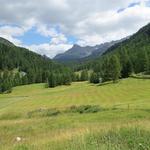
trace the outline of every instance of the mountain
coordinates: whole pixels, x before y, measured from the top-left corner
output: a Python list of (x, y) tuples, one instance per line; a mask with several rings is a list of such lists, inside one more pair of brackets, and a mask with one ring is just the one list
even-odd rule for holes
[(92, 59), (90, 58), (95, 58), (100, 56), (104, 54), (106, 52), (107, 52), (108, 49), (114, 45), (123, 41), (124, 41), (130, 37), (129, 35), (128, 37), (122, 38), (124, 39), (114, 41), (108, 42), (98, 45), (95, 51), (93, 51), (91, 55), (87, 57), (89, 58)]
[(73, 47), (67, 51), (61, 54), (56, 55), (54, 59), (54, 60), (63, 61), (72, 61), (77, 59), (81, 59), (87, 57), (92, 54), (92, 52), (97, 48), (95, 47), (89, 47), (91, 46), (82, 47), (76, 44), (74, 45), (73, 46)]
[(79, 61), (95, 58), (95, 57), (100, 56), (105, 52), (106, 52), (108, 48), (109, 48), (115, 44), (126, 39), (127, 38), (115, 41), (107, 42), (99, 45), (93, 46), (88, 46), (82, 47), (76, 44), (70, 49), (67, 51), (61, 54), (56, 55), (54, 58), (54, 60), (59, 61), (57, 62), (62, 62)]

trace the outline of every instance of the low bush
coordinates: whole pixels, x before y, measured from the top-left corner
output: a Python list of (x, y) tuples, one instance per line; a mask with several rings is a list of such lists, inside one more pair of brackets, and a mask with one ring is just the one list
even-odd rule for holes
[(68, 108), (63, 109), (65, 110), (59, 110), (55, 108), (49, 109), (38, 109), (31, 111), (27, 113), (28, 118), (37, 117), (49, 117), (56, 116), (62, 113), (81, 113), (79, 114), (88, 113), (96, 113), (100, 111), (101, 111), (105, 110), (101, 108), (97, 105), (87, 105), (75, 106), (75, 105)]
[(90, 105), (83, 105), (79, 106), (72, 106), (69, 108), (69, 112), (71, 112), (76, 113), (76, 112), (81, 114), (84, 113), (94, 113), (98, 112), (102, 110), (102, 108), (101, 108), (97, 105), (92, 105), (94, 106)]
[(39, 109), (32, 111), (28, 112), (27, 116), (30, 118), (33, 117), (45, 117), (56, 116), (61, 112), (59, 110), (53, 109)]

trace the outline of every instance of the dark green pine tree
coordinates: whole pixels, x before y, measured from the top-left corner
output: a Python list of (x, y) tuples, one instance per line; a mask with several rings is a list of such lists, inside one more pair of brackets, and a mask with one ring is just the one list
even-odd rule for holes
[(47, 82), (47, 79), (49, 75), (49, 71), (43, 71), (42, 76), (42, 82)]
[(100, 74), (102, 78), (102, 80), (103, 82), (108, 81), (112, 80), (111, 79), (110, 68), (110, 59), (108, 56), (106, 57), (105, 58), (103, 61), (101, 69)]
[(63, 85), (63, 75), (59, 73), (57, 73), (56, 75), (55, 73), (56, 81), (56, 86)]
[(22, 85), (24, 85), (28, 84), (28, 79), (27, 75), (24, 75), (22, 78)]
[(122, 66), (121, 73), (121, 77), (126, 78), (130, 76), (134, 71), (132, 62), (127, 52), (127, 50), (123, 50), (122, 49), (120, 58)]
[(22, 84), (22, 80), (19, 72), (15, 74), (13, 84), (15, 86), (21, 85)]
[(0, 93), (2, 93), (2, 83), (3, 81), (2, 76), (2, 72), (0, 70)]
[(56, 78), (55, 74), (51, 72), (48, 78), (48, 87), (53, 88), (57, 86)]
[(87, 81), (88, 79), (88, 71), (87, 70), (83, 70), (81, 73), (80, 81)]
[(7, 93), (11, 92), (13, 84), (12, 78), (13, 80), (12, 76), (11, 72), (10, 74), (8, 70), (6, 70), (2, 73), (1, 80), (1, 93), (7, 92)]
[(71, 78), (70, 74), (65, 73), (64, 75), (63, 73), (63, 85), (70, 85), (71, 83)]
[(30, 69), (28, 73), (27, 71), (28, 81), (30, 84), (32, 83), (35, 83), (36, 81), (36, 73), (32, 68), (31, 71)]
[(144, 51), (143, 64), (144, 62), (144, 70), (146, 74), (149, 74), (150, 72), (150, 61), (147, 51)]
[(94, 72), (93, 72), (90, 77), (90, 83), (94, 83), (95, 84), (99, 83), (99, 74)]
[(114, 82), (115, 82), (120, 78), (121, 74), (121, 67), (119, 59), (116, 55), (114, 55), (110, 57), (110, 68), (109, 69), (110, 73), (110, 77), (113, 81)]

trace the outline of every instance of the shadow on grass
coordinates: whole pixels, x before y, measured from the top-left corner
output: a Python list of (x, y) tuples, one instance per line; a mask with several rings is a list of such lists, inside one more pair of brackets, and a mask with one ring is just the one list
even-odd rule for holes
[(105, 82), (103, 83), (97, 84), (97, 86), (101, 86), (110, 85), (110, 84), (114, 85), (119, 83), (119, 81), (114, 82), (112, 81), (108, 81), (110, 82)]

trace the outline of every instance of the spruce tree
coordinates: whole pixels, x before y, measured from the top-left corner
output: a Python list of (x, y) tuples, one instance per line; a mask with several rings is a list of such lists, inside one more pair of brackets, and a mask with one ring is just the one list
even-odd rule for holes
[(132, 62), (129, 56), (129, 54), (128, 54), (126, 49), (125, 49), (121, 51), (121, 58), (120, 58), (122, 66), (121, 75), (123, 78), (126, 78), (130, 76), (133, 72), (134, 71)]
[(112, 80), (111, 79), (110, 68), (110, 58), (108, 56), (103, 60), (102, 69), (101, 67), (101, 72), (100, 72), (103, 82), (108, 81)]
[(66, 73), (67, 74), (63, 74), (63, 84), (66, 85), (70, 85), (71, 83), (71, 76), (70, 75)]
[(56, 88), (56, 83), (57, 85), (56, 80), (55, 74), (51, 72), (48, 78), (48, 87), (54, 88), (55, 86)]
[(88, 79), (88, 71), (87, 70), (83, 70), (81, 73), (81, 75), (80, 80), (83, 81), (87, 81)]
[(22, 78), (22, 85), (24, 85), (28, 84), (28, 79), (27, 75), (24, 75)]
[(90, 77), (90, 83), (94, 83), (95, 84), (99, 83), (99, 77), (98, 73), (93, 72)]
[(143, 64), (144, 62), (144, 69), (145, 73), (150, 73), (150, 62), (147, 51), (144, 51)]
[(109, 67), (110, 74), (110, 78), (114, 81), (112, 82), (116, 82), (119, 78), (121, 74), (121, 69), (120, 62), (117, 56), (116, 55), (112, 55), (114, 56), (111, 56), (110, 61), (110, 69)]

